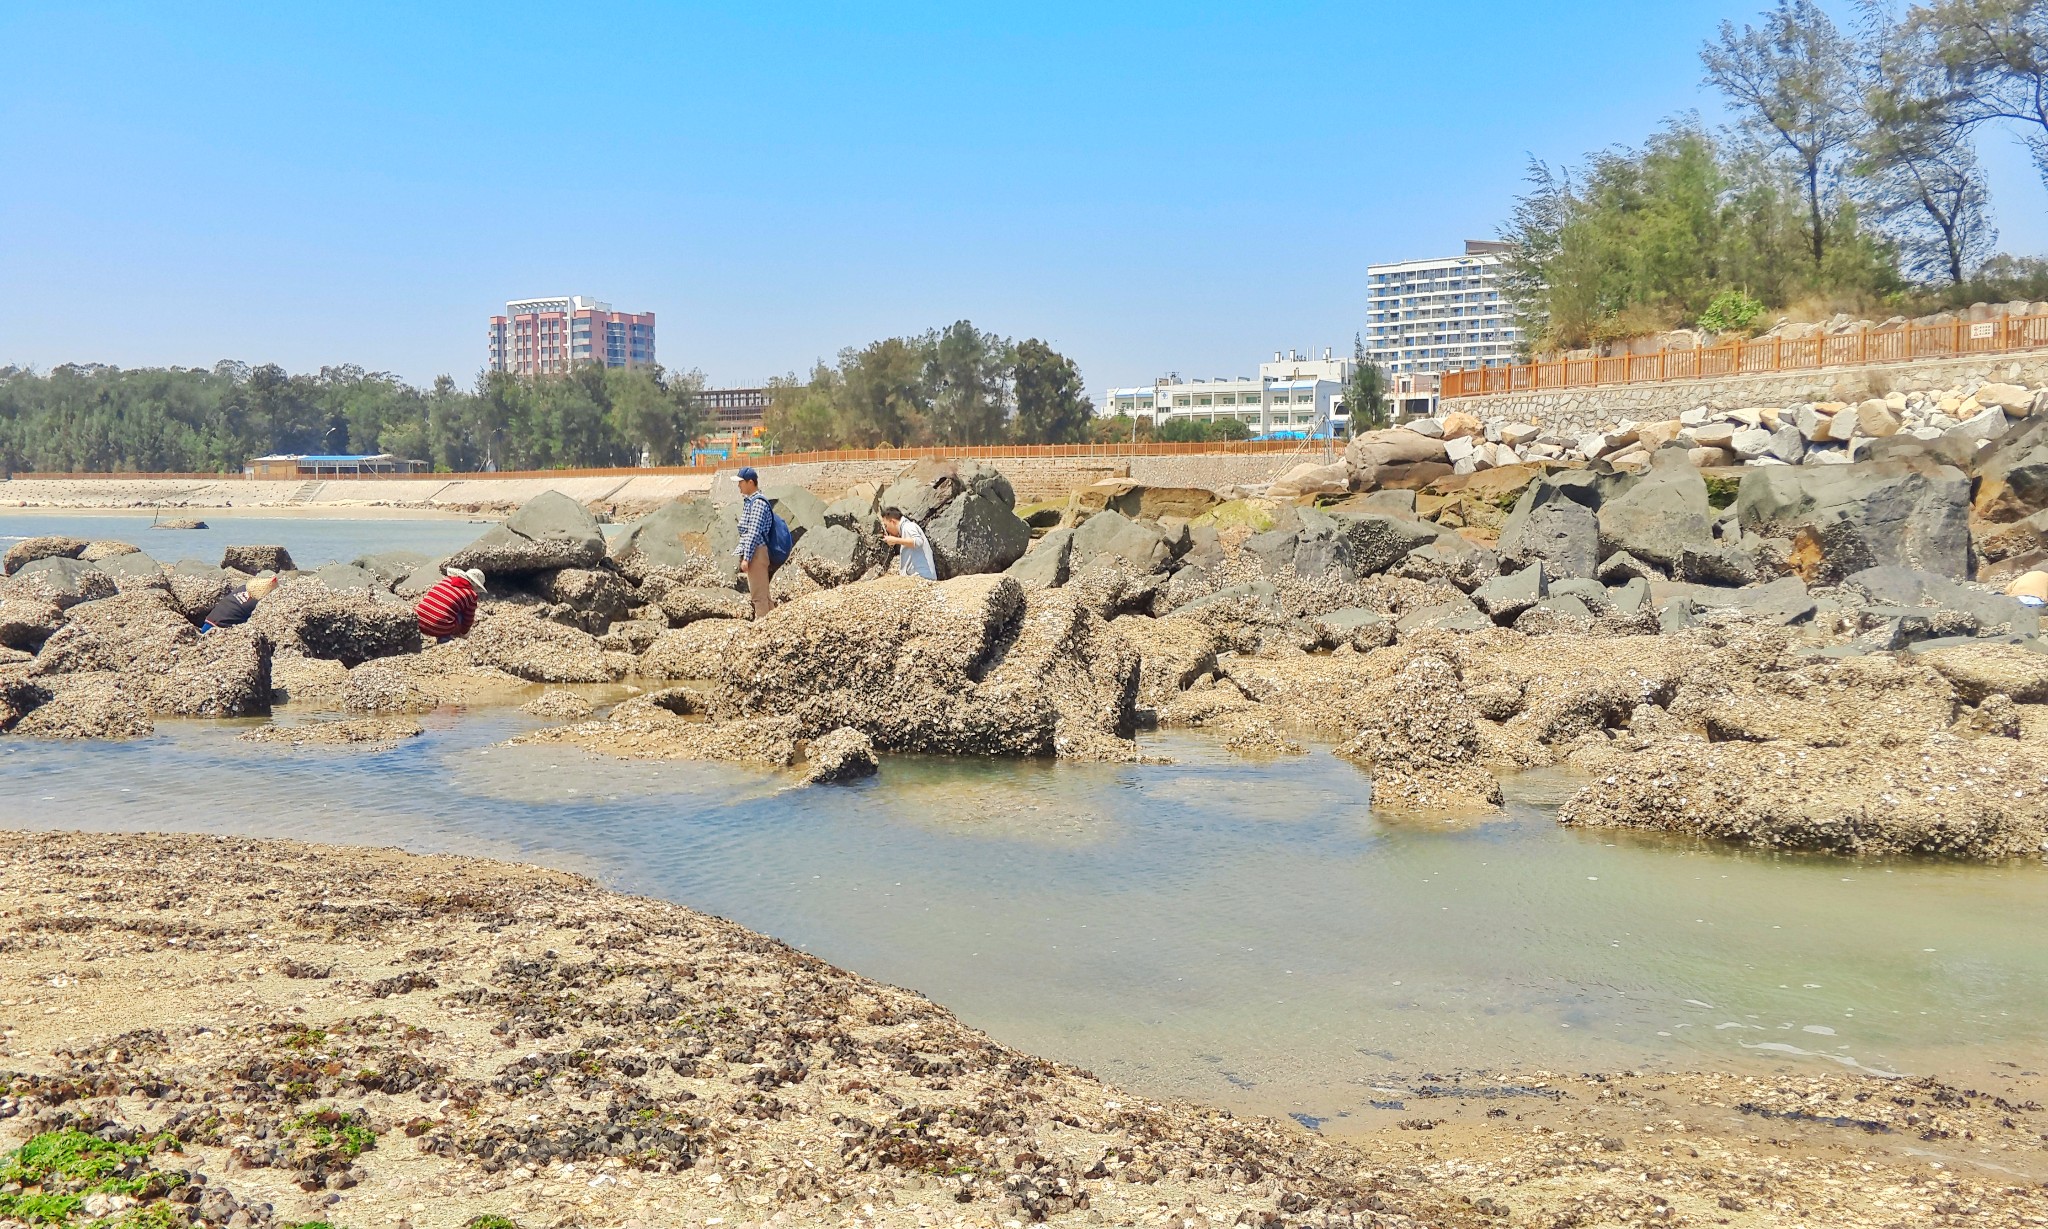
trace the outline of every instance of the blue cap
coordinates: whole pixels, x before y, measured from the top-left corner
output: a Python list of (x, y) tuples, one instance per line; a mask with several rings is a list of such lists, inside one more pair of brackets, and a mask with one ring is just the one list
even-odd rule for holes
[(742, 467), (737, 474), (737, 481), (751, 481), (758, 482), (758, 475), (755, 469), (751, 467)]

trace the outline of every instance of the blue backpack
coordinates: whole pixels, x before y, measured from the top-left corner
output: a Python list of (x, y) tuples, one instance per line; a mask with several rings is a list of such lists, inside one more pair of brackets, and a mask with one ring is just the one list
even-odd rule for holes
[(788, 558), (793, 548), (793, 535), (785, 521), (771, 507), (770, 522), (766, 536), (766, 544), (771, 566), (780, 567)]

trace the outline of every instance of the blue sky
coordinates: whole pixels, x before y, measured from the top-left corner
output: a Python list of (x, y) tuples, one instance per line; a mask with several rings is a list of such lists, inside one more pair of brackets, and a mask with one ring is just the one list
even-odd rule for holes
[[(1242, 374), (1275, 348), (1347, 346), (1361, 323), (1367, 263), (1439, 254), (1497, 232), (1532, 155), (1556, 162), (1645, 135), (1669, 114), (1715, 105), (1698, 83), (1697, 47), (1723, 17), (1750, 20), (1763, 1), (1443, 3), (894, 5), (0, 4), (8, 82), (0, 103), (0, 362), (205, 365), (229, 357), (306, 369), (345, 361), (423, 381), (445, 371), (467, 384), (484, 361), (484, 320), (509, 297), (579, 292), (658, 314), (661, 359), (731, 386), (798, 369), (845, 346), (965, 319), (1010, 336), (1041, 336), (1079, 361), (1092, 392), (1178, 370), (1190, 376)], [(2013, 142), (1994, 136), (1984, 147), (2006, 248), (2048, 253), (2048, 195)]]

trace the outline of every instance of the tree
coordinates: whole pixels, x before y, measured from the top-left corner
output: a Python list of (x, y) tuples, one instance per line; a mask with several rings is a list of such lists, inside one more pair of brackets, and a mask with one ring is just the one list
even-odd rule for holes
[(2048, 5), (2039, 0), (1938, 0), (1913, 8), (1901, 26), (1890, 53), (1894, 68), (1909, 70), (1900, 75), (1918, 86), (1904, 99), (1908, 107), (1933, 116), (1957, 131), (1971, 131), (1986, 123), (2015, 124), (2042, 177), (2048, 184)]
[(846, 438), (840, 419), (839, 403), (842, 399), (843, 383), (839, 370), (822, 361), (815, 364), (809, 381), (799, 380), (794, 374), (769, 380), (770, 404), (764, 415), (764, 432), (772, 447), (785, 451), (807, 451), (834, 448), (844, 443)]
[(1188, 417), (1171, 417), (1157, 430), (1157, 438), (1163, 442), (1175, 443), (1232, 441), (1249, 439), (1252, 429), (1247, 423), (1235, 417), (1211, 420), (1206, 420)]
[(1008, 376), (1012, 361), (1009, 343), (1003, 338), (977, 330), (971, 322), (963, 320), (925, 337), (930, 431), (939, 442), (982, 446), (1000, 441), (1006, 431), (1010, 412)]
[(1793, 161), (1803, 187), (1808, 211), (1812, 263), (1817, 270), (1825, 263), (1829, 208), (1844, 158), (1858, 137), (1862, 115), (1855, 85), (1855, 48), (1813, 0), (1780, 0), (1761, 28), (1746, 25), (1738, 34), (1732, 22), (1722, 22), (1717, 40), (1705, 44), (1700, 52), (1708, 83), (1719, 88), (1741, 114), (1740, 128), (1762, 147), (1776, 148)]
[(1379, 429), (1389, 425), (1384, 374), (1378, 365), (1369, 358), (1362, 343), (1362, 336), (1355, 335), (1352, 373), (1345, 389), (1344, 398), (1351, 431)]
[[(1088, 439), (1094, 411), (1093, 403), (1083, 394), (1081, 377), (1076, 365), (1040, 339), (1029, 339), (1015, 347), (1012, 380), (1016, 405), (1014, 436), (1020, 443), (1041, 444), (1080, 442)], [(1127, 421), (1124, 438), (1130, 438)]]
[(880, 444), (907, 445), (925, 437), (931, 414), (926, 381), (927, 350), (914, 339), (888, 338), (858, 350), (846, 349), (840, 356), (839, 424), (849, 443), (865, 448)]

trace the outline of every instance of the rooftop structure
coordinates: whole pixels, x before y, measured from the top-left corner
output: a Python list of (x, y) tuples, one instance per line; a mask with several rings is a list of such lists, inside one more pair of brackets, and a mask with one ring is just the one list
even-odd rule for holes
[(582, 296), (555, 296), (508, 301), (505, 314), (489, 318), (489, 369), (524, 375), (561, 374), (580, 364), (595, 363), (617, 368), (655, 365), (655, 316), (651, 313), (615, 313), (609, 303)]

